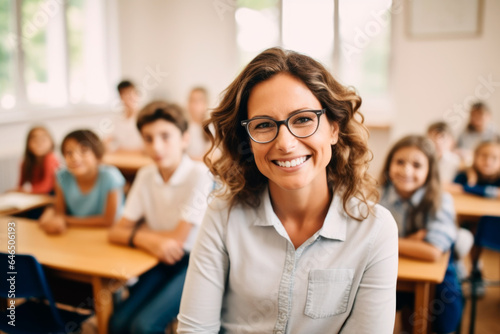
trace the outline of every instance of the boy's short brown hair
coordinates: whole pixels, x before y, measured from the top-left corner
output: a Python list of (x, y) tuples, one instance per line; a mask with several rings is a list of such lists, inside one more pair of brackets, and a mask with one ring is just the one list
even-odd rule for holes
[(435, 122), (428, 126), (427, 133), (429, 134), (434, 132), (438, 134), (447, 134), (453, 137), (454, 137), (454, 134), (450, 126), (445, 122)]
[(154, 101), (146, 105), (139, 113), (137, 119), (137, 127), (140, 132), (143, 126), (150, 123), (154, 122), (160, 119), (170, 122), (180, 129), (181, 133), (185, 133), (188, 128), (188, 122), (184, 112), (182, 108), (176, 104), (172, 104), (165, 101)]
[(82, 129), (80, 130), (76, 130), (66, 135), (62, 142), (61, 147), (61, 154), (65, 155), (64, 149), (66, 144), (68, 140), (72, 139), (76, 141), (81, 145), (90, 148), (93, 152), (96, 157), (100, 160), (104, 154), (105, 150), (103, 142), (99, 138), (93, 131), (86, 129)]

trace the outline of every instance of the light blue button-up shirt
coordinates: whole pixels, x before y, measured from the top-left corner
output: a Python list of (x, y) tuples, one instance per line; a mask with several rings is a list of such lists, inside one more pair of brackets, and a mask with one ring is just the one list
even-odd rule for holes
[[(398, 260), (398, 237), (396, 224), (390, 213), (380, 205), (374, 206), (375, 213), (360, 222), (349, 217), (343, 209), (341, 196), (334, 195), (322, 228), (296, 249), (272, 207), (268, 191), (264, 191), (261, 204), (257, 209), (236, 205), (229, 211), (227, 203), (215, 199), (207, 212), (196, 243), (192, 251), (181, 304), (178, 333), (393, 333), (395, 312), (395, 295)], [(353, 199), (349, 203), (356, 215), (359, 200)]]
[[(441, 204), (437, 211), (434, 215), (421, 216), (425, 221), (419, 222), (421, 227), (427, 230), (426, 236), (424, 240), (445, 252), (449, 250), (456, 239), (457, 233), (457, 229), (455, 221), (455, 211), (453, 199), (450, 194), (443, 192), (441, 196)], [(383, 190), (381, 199), (379, 203), (390, 211), (394, 217), (398, 225), (400, 237), (405, 237), (412, 232), (409, 226), (408, 217), (410, 208), (418, 206), (422, 199), (425, 193), (425, 187), (419, 189), (413, 194), (409, 200), (405, 200), (400, 197), (392, 185), (388, 185)]]

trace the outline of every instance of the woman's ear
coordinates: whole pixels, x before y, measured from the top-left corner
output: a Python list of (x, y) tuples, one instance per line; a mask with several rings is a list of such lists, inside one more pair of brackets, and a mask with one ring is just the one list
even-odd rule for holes
[(330, 145), (335, 145), (338, 141), (339, 130), (339, 126), (337, 122), (332, 122), (330, 123), (331, 127), (331, 136)]

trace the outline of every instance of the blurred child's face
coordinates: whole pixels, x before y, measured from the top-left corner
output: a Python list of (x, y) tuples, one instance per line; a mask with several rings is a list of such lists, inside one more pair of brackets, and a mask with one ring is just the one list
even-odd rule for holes
[(43, 157), (52, 150), (53, 146), (52, 140), (46, 131), (42, 129), (35, 129), (31, 134), (28, 143), (28, 147), (30, 151), (37, 157)]
[(136, 89), (133, 87), (129, 87), (124, 89), (120, 92), (120, 97), (123, 103), (128, 109), (135, 110), (137, 109), (139, 101), (139, 98)]
[(188, 109), (191, 119), (196, 122), (200, 122), (204, 120), (206, 116), (207, 110), (207, 99), (204, 92), (196, 90), (190, 93), (188, 104)]
[(76, 177), (82, 177), (86, 176), (91, 175), (96, 172), (99, 162), (99, 160), (94, 153), (91, 148), (80, 144), (79, 142), (73, 139), (69, 139), (64, 143), (63, 153), (68, 170)]
[(449, 134), (444, 132), (445, 133), (436, 132), (438, 131), (433, 131), (429, 133), (428, 132), (428, 137), (432, 140), (435, 146), (437, 155), (439, 158), (442, 157), (445, 152), (448, 152), (452, 150), (454, 145), (454, 141), (453, 137)]
[(182, 158), (183, 152), (186, 148), (188, 143), (188, 137), (187, 133), (183, 134), (179, 128), (173, 123), (163, 119), (159, 119), (151, 123), (146, 124), (142, 127), (141, 132), (145, 145), (145, 151), (155, 162), (160, 168), (173, 171), (176, 169)]
[(498, 175), (500, 172), (500, 145), (495, 144), (483, 146), (476, 154), (474, 161), (474, 165), (476, 169), (481, 175), (486, 177)]
[(470, 122), (473, 127), (477, 131), (481, 132), (485, 130), (489, 121), (490, 121), (490, 113), (485, 110), (473, 110), (470, 115)]
[(429, 172), (429, 162), (426, 156), (422, 151), (415, 147), (403, 147), (395, 152), (391, 161), (389, 169), (389, 177), (399, 195), (406, 199), (411, 197), (415, 191), (422, 187), (425, 183)]

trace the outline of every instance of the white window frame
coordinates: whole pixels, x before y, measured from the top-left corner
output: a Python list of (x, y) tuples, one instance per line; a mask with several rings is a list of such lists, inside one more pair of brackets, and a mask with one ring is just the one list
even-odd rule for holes
[(59, 24), (64, 30), (58, 34), (64, 44), (64, 50), (61, 61), (64, 71), (63, 84), (67, 102), (61, 106), (52, 106), (34, 105), (28, 101), (25, 78), (25, 62), (22, 42), (22, 0), (11, 0), (11, 14), (13, 18), (12, 33), (9, 38), (15, 43), (14, 62), (14, 91), (16, 98), (16, 104), (13, 108), (8, 110), (0, 108), (0, 124), (5, 124), (29, 121), (34, 122), (63, 117), (80, 117), (86, 115), (100, 114), (111, 111), (114, 94), (114, 83), (119, 81), (120, 75), (119, 49), (118, 38), (117, 0), (91, 0), (100, 2), (104, 15), (104, 22), (103, 37), (106, 42), (105, 50), (106, 54), (103, 66), (106, 70), (106, 76), (109, 93), (108, 101), (101, 104), (78, 103), (74, 104), (70, 102), (69, 81), (69, 57), (67, 32), (66, 0), (44, 0), (40, 6), (45, 5), (58, 6), (57, 10), (64, 14), (58, 15), (59, 19), (51, 24)]

